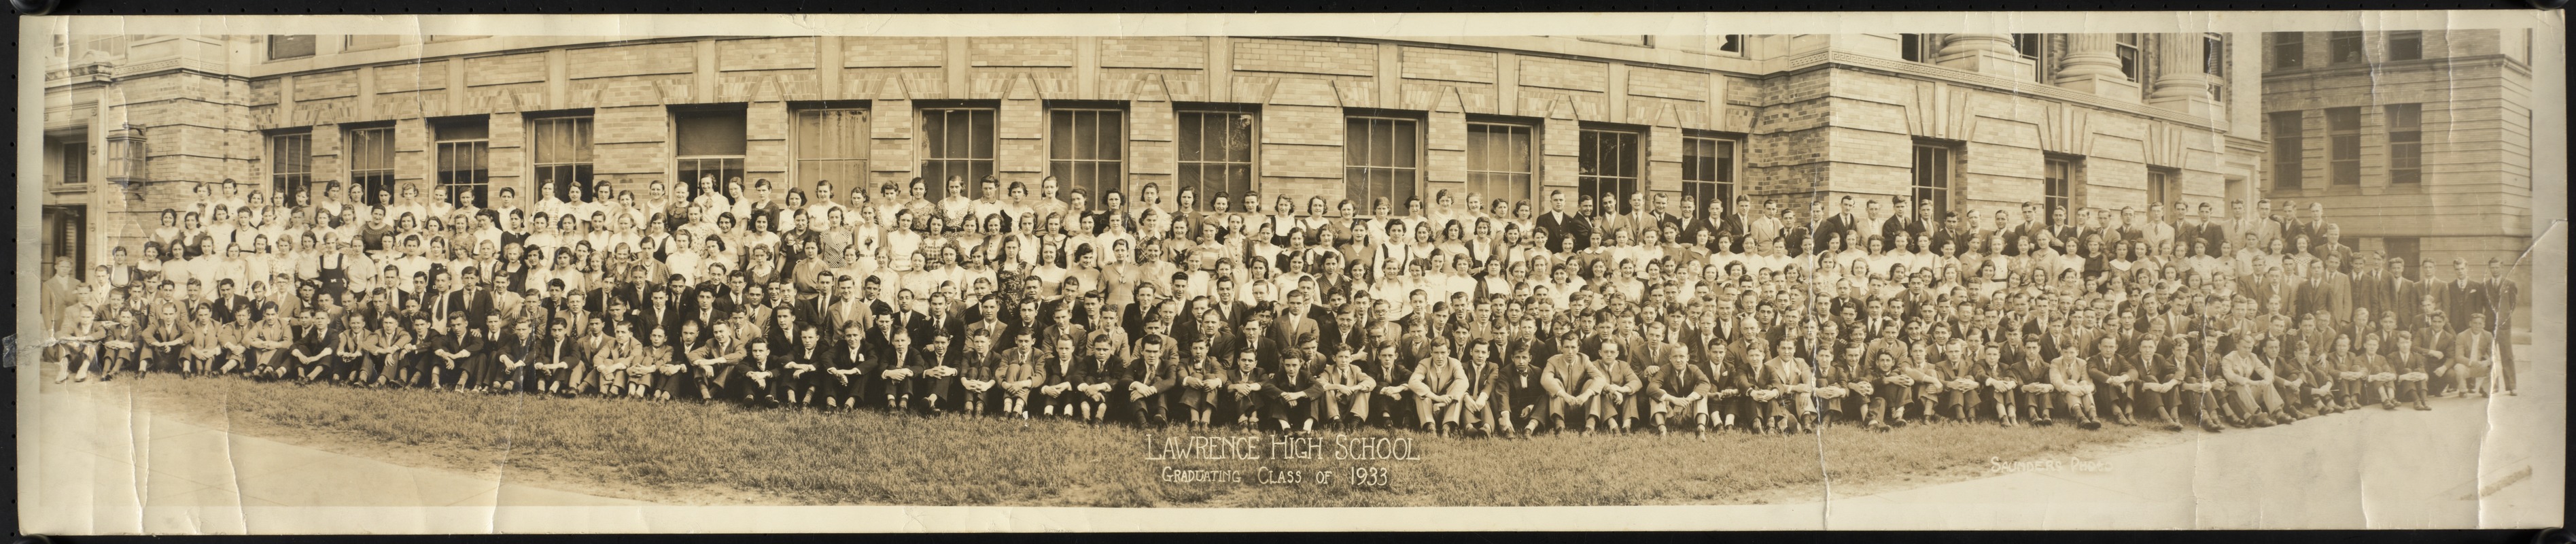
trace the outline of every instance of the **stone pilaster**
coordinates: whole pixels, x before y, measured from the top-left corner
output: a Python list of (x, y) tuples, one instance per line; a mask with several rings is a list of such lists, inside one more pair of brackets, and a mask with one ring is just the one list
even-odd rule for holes
[(1935, 59), (1939, 65), (1974, 72), (2024, 80), (2031, 78), (2034, 67), (2030, 59), (2022, 57), (2014, 48), (2010, 34), (1964, 34), (1949, 34)]
[(2099, 95), (2136, 100), (2140, 97), (2140, 85), (2122, 73), (2116, 51), (2115, 36), (2111, 34), (2068, 34), (2069, 48), (2055, 79), (2058, 86)]

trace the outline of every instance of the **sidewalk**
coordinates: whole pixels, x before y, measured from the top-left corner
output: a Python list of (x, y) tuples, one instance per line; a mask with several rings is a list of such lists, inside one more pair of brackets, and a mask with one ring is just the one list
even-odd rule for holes
[[(310, 524), (322, 519), (337, 527), (303, 527), (304, 532), (491, 532), (498, 506), (612, 506), (648, 504), (506, 483), (499, 478), (404, 466), (236, 434), (112, 404), (112, 399), (56, 391), (37, 395), (45, 421), (33, 448), (21, 448), (37, 469), (27, 477), (38, 509), (88, 513), (89, 527), (67, 533), (225, 534), (275, 532), (283, 528), (262, 526), (264, 521)], [(325, 507), (448, 507), (351, 509), (339, 514), (266, 510), (261, 507)]]
[(2049, 458), (2057, 464), (2003, 468), (1993, 477), (1863, 496), (1830, 498), (1826, 526), (1831, 529), (2017, 528), (2036, 529), (2237, 529), (2499, 527), (2542, 526), (2561, 524), (2558, 498), (2563, 492), (2564, 370), (2555, 354), (2543, 359), (2527, 345), (2517, 353), (2535, 355), (2523, 369), (2521, 396), (2434, 399), (2432, 411), (2364, 409), (2262, 429), (2231, 429), (2217, 435), (2188, 431), (2182, 443), (2094, 458), (2060, 456)]

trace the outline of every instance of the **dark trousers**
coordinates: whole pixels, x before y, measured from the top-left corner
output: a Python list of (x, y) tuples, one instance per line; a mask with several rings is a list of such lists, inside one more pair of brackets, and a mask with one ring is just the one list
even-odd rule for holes
[(1292, 401), (1275, 398), (1266, 403), (1268, 417), (1284, 422), (1292, 428), (1310, 424), (1319, 417), (1322, 399), (1318, 397), (1309, 397)]
[[(1178, 400), (1181, 392), (1167, 391), (1162, 391), (1130, 402), (1130, 407), (1133, 411), (1132, 415), (1138, 423), (1157, 423), (1165, 420), (1172, 404)], [(997, 387), (991, 391), (998, 392), (1001, 390)]]

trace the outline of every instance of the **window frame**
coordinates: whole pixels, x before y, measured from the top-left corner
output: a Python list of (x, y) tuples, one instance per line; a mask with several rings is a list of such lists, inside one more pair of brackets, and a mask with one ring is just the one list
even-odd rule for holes
[(2305, 32), (2274, 32), (2266, 34), (2273, 70), (2286, 70), (2306, 68), (2305, 51)]
[(2054, 212), (2060, 209), (2068, 210), (2070, 222), (2077, 207), (2074, 190), (2080, 171), (2081, 157), (2050, 154), (2044, 156), (2043, 175), (2043, 188), (2044, 222), (2052, 227), (2065, 226), (2056, 223)]
[(2328, 35), (2328, 65), (2366, 62), (2366, 45), (2364, 32), (2359, 31), (2330, 31)]
[[(2419, 60), (2425, 57), (2423, 49), (2425, 32), (2421, 30), (2399, 30), (2388, 32), (2386, 36), (2387, 42), (2386, 61), (2400, 61)], [(2409, 43), (2407, 47), (2399, 47), (2401, 41)]]
[[(559, 200), (570, 201), (571, 186), (561, 181), (584, 184), (586, 190), (595, 170), (596, 156), (596, 119), (589, 111), (571, 114), (526, 118), (528, 165), (531, 190), (547, 181), (551, 170), (557, 182), (552, 195), (532, 195), (540, 198), (550, 196)], [(581, 138), (575, 140), (584, 160), (572, 161), (544, 161), (548, 154), (545, 149), (548, 139), (542, 136), (554, 125), (578, 125)], [(590, 198), (599, 199), (594, 193)]]
[(1900, 59), (1912, 62), (1929, 63), (1934, 63), (1941, 46), (1942, 34), (1915, 33), (1900, 34)]
[[(687, 198), (694, 199), (701, 195), (695, 180), (701, 175), (710, 172), (718, 173), (712, 189), (721, 192), (733, 178), (746, 177), (745, 159), (748, 153), (748, 113), (746, 109), (730, 108), (688, 108), (674, 107), (669, 112), (669, 125), (672, 177), (683, 188)], [(682, 154), (681, 143), (686, 136), (682, 130), (683, 119), (689, 117), (709, 117), (726, 115), (737, 117), (743, 121), (745, 139), (742, 154)], [(748, 218), (738, 218), (746, 225)]]
[(2114, 36), (2114, 56), (2119, 60), (2121, 72), (2132, 82), (2145, 82), (2147, 74), (2146, 35), (2137, 33), (2119, 33)]
[(57, 182), (64, 185), (82, 185), (87, 183), (91, 169), (88, 160), (90, 153), (86, 133), (80, 135), (66, 138), (47, 138), (45, 142), (48, 154), (52, 155), (60, 164)]
[[(342, 145), (351, 189), (362, 192), (361, 201), (371, 206), (392, 206), (389, 199), (380, 200), (377, 194), (378, 188), (389, 192), (398, 190), (394, 182), (396, 174), (395, 127), (387, 124), (343, 126)], [(381, 168), (360, 168), (362, 155), (373, 155), (381, 159)]]
[[(314, 57), (318, 52), (318, 35), (267, 35), (263, 48), (268, 60), (274, 61), (309, 58)], [(302, 44), (302, 51), (298, 54), (291, 49), (284, 54), (280, 53), (280, 43), (288, 43), (299, 40)]]
[[(352, 34), (343, 36), (343, 46), (341, 50), (345, 52), (369, 51), (395, 48), (404, 45), (403, 39), (407, 36), (396, 34)], [(380, 37), (392, 40), (386, 42), (362, 43), (361, 38), (377, 38)]]
[[(1391, 210), (1401, 213), (1409, 199), (1421, 197), (1425, 192), (1426, 181), (1422, 171), (1426, 160), (1425, 132), (1427, 123), (1423, 118), (1392, 113), (1346, 108), (1343, 121), (1345, 137), (1343, 174), (1345, 196), (1360, 210), (1372, 209), (1376, 198), (1387, 199)], [(1390, 135), (1409, 134), (1410, 149), (1389, 149), (1382, 153), (1364, 149), (1368, 145), (1358, 142), (1357, 134), (1375, 132), (1377, 124), (1386, 126), (1390, 147), (1399, 141)], [(1378, 171), (1388, 174), (1382, 191), (1375, 179), (1362, 180), (1362, 174), (1373, 174)], [(1364, 164), (1356, 159), (1381, 156), (1390, 164)]]
[[(293, 129), (274, 131), (265, 135), (265, 165), (270, 183), (270, 194), (272, 198), (287, 202), (297, 202), (290, 199), (291, 195), (307, 192), (313, 180), (312, 159), (312, 134), (310, 126)], [(287, 153), (298, 149), (301, 153)]]
[[(1603, 215), (1611, 214), (1602, 198), (1608, 192), (1599, 184), (1616, 181), (1618, 185), (1615, 204), (1624, 209), (1632, 195), (1649, 192), (1647, 166), (1647, 147), (1650, 143), (1646, 128), (1595, 124), (1584, 124), (1578, 130), (1577, 185), (1577, 197), (1591, 196), (1596, 202), (1596, 214)], [(1607, 149), (1598, 137), (1607, 135), (1624, 136), (1623, 166), (1627, 173), (1623, 175), (1599, 173), (1600, 164), (1595, 153)], [(1623, 215), (1638, 213), (1645, 210), (1627, 210), (1619, 213)]]
[(2229, 61), (2228, 49), (2230, 44), (2226, 35), (2219, 33), (2204, 33), (2202, 37), (2203, 45), (2202, 72), (2206, 75), (2222, 79), (2226, 78)]
[[(1235, 197), (1259, 189), (1260, 133), (1260, 115), (1256, 109), (1213, 105), (1192, 105), (1175, 110), (1175, 161), (1174, 186), (1171, 190), (1177, 204), (1177, 194), (1184, 189), (1192, 189), (1201, 211), (1213, 209), (1215, 196), (1219, 191)], [(1208, 160), (1206, 130), (1210, 119), (1225, 119), (1220, 125), (1226, 127), (1218, 143), (1227, 150), (1225, 160)], [(1243, 120), (1241, 139), (1244, 160), (1232, 160), (1233, 120)], [(1211, 170), (1218, 173), (1222, 186), (1211, 190), (1208, 174)], [(1240, 188), (1235, 182), (1236, 167), (1241, 169)], [(1187, 137), (1187, 131), (1195, 130), (1200, 137), (1195, 139)], [(1190, 160), (1192, 150), (1197, 151), (1197, 160)]]
[[(1961, 147), (1952, 143), (1934, 140), (1919, 139), (1914, 142), (1909, 175), (1909, 189), (1913, 202), (1932, 201), (1935, 206), (1934, 217), (1946, 217), (1954, 206), (1961, 158)], [(1935, 175), (1926, 176), (1927, 167)], [(1928, 157), (1927, 151), (1934, 152)]]
[(2202, 34), (2202, 55), (2200, 70), (2209, 87), (2213, 100), (2224, 102), (2228, 100), (2227, 86), (2229, 81), (2228, 72), (2232, 64), (2229, 52), (2232, 43), (2225, 34), (2212, 32)]
[(2270, 126), (2271, 149), (2270, 174), (2274, 179), (2272, 185), (2276, 188), (2304, 188), (2305, 177), (2304, 166), (2304, 111), (2295, 110), (2267, 113), (2267, 122)]
[[(969, 175), (961, 175), (971, 192), (976, 190), (979, 175), (973, 175), (981, 164), (981, 172), (998, 173), (1000, 110), (998, 104), (990, 101), (920, 105), (914, 111), (916, 123), (914, 136), (920, 140), (916, 153), (916, 172), (926, 185), (926, 196), (935, 198), (946, 194), (946, 178), (951, 167), (962, 166)], [(944, 156), (946, 138), (933, 138), (932, 123), (943, 123), (940, 135), (944, 136), (949, 117), (961, 114), (968, 129), (965, 136), (967, 156), (958, 157)], [(986, 143), (984, 156), (974, 156), (975, 118), (980, 115), (987, 119), (992, 132), (980, 139)], [(1070, 194), (1070, 189), (1060, 191), (1058, 198), (1063, 199)]]
[(2052, 59), (2049, 49), (2050, 34), (2040, 33), (2017, 33), (2012, 35), (2014, 49), (2022, 58), (2031, 62), (2034, 82), (2049, 83), (2053, 81), (2055, 71), (2050, 66)]
[(2387, 137), (2389, 164), (2388, 182), (2392, 185), (2403, 184), (2418, 185), (2422, 183), (2423, 158), (2422, 151), (2422, 104), (2418, 103), (2386, 104), (2383, 118)]
[[(1132, 146), (1128, 145), (1133, 126), (1127, 108), (1101, 104), (1051, 104), (1045, 111), (1046, 119), (1044, 138), (1046, 174), (1058, 178), (1060, 194), (1079, 189), (1089, 194), (1089, 204), (1105, 205), (1103, 195), (1110, 191), (1128, 193), (1127, 181), (1133, 171), (1128, 168)], [(1084, 117), (1091, 117), (1093, 158), (1070, 158), (1058, 156), (1059, 151), (1074, 152), (1082, 149), (1080, 134), (1074, 134), (1076, 141), (1059, 150), (1058, 120), (1065, 119), (1073, 123), (1078, 133)], [(1086, 169), (1091, 171), (1087, 175), (1098, 176), (1104, 166), (1112, 170), (1105, 179), (1084, 180), (1073, 174)], [(1101, 131), (1104, 117), (1114, 117), (1117, 124), (1112, 135)], [(980, 198), (980, 186), (975, 179), (967, 179), (969, 196)], [(1101, 141), (1116, 148), (1108, 152), (1115, 157), (1101, 158)]]
[(2172, 169), (2159, 167), (2148, 167), (2147, 178), (2148, 205), (2153, 206), (2162, 206), (2170, 209), (2178, 200), (2179, 194), (2177, 180), (2178, 172)]
[[(1693, 201), (1696, 205), (1688, 213), (1689, 217), (1717, 222), (1724, 218), (1706, 217), (1707, 207), (1711, 201), (1723, 202), (1730, 206), (1738, 190), (1739, 175), (1743, 164), (1741, 157), (1743, 139), (1712, 134), (1685, 132), (1682, 139), (1682, 197)], [(1702, 143), (1709, 144), (1709, 150), (1725, 149), (1724, 155), (1703, 154), (1700, 147)]]
[[(823, 181), (832, 181), (836, 188), (871, 187), (874, 146), (872, 131), (877, 117), (870, 104), (852, 103), (822, 103), (793, 106), (789, 113), (789, 186), (808, 190), (808, 202), (819, 202), (835, 195), (813, 194), (812, 189)], [(819, 134), (809, 133), (808, 118), (817, 126), (833, 122), (849, 122), (845, 119), (833, 120), (829, 114), (849, 115), (854, 113), (858, 116), (855, 156), (835, 157), (808, 157), (810, 140), (820, 140)], [(856, 174), (846, 179), (827, 179), (815, 167), (827, 164), (836, 166), (830, 170), (855, 170)], [(826, 148), (845, 148), (850, 146), (830, 146)]]
[[(1470, 194), (1478, 194), (1489, 200), (1500, 197), (1515, 201), (1525, 201), (1533, 197), (1540, 188), (1541, 144), (1541, 123), (1525, 121), (1484, 118), (1468, 119), (1465, 139), (1466, 167), (1465, 191)], [(1486, 141), (1491, 142), (1499, 129), (1501, 136), (1515, 136), (1526, 141), (1525, 152), (1520, 158), (1524, 168), (1517, 171), (1505, 169), (1479, 169), (1479, 158), (1493, 159), (1512, 155), (1507, 147), (1502, 153), (1487, 148), (1481, 155), (1477, 144), (1480, 127), (1486, 133)], [(1491, 191), (1496, 183), (1517, 183), (1522, 189), (1515, 193)]]
[[(478, 208), (488, 207), (490, 193), (489, 118), (484, 116), (432, 119), (428, 124), (431, 133), (434, 182), (440, 195), (453, 201), (460, 200), (459, 195), (470, 193), (475, 197), (471, 204)], [(478, 121), (483, 127), (481, 138), (473, 138), (460, 133), (452, 137), (446, 130), (453, 128), (461, 128)], [(475, 157), (470, 164), (461, 158), (468, 155)]]
[[(2326, 108), (2328, 144), (2329, 186), (2360, 186), (2362, 149), (2361, 139), (2363, 119), (2359, 107)], [(2339, 117), (2347, 118), (2349, 122), (2339, 122)]]

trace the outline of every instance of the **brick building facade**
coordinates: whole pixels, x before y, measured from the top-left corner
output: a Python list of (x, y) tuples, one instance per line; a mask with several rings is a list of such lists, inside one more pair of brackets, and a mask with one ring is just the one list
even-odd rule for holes
[[(647, 182), (712, 174), (812, 186), (992, 174), (1007, 183), (1055, 175), (1072, 188), (1197, 187), (1272, 196), (1393, 199), (1466, 189), (1521, 201), (1555, 191), (1749, 197), (1794, 205), (1841, 195), (1938, 195), (1946, 209), (2003, 209), (2034, 201), (2113, 209), (2251, 199), (2290, 190), (2266, 178), (2265, 112), (2335, 108), (2276, 104), (2335, 77), (2266, 70), (2265, 34), (1914, 34), (1383, 38), (1150, 37), (686, 37), (619, 41), (547, 36), (76, 36), (61, 44), (47, 81), (47, 251), (88, 260), (142, 233), (195, 182), (239, 179), (262, 189), (320, 184), (517, 187), (525, 195), (542, 179), (597, 179), (639, 192)], [(2496, 252), (2527, 236), (2527, 206), (2496, 202), (2528, 193), (2527, 123), (2482, 133), (2521, 141), (2522, 161), (2427, 141), (2427, 154), (2474, 175), (2427, 182), (2488, 213), (2443, 221), (2440, 236), (2475, 236)], [(2444, 104), (2493, 109), (2477, 119), (2526, 115), (2526, 75), (2451, 93)], [(2316, 188), (2357, 237), (2395, 236), (2351, 225), (2380, 195), (2363, 189)], [(2427, 50), (2493, 51), (2500, 43), (2494, 31), (2427, 32)], [(2521, 69), (2522, 59), (2469, 62), (2438, 61), (2458, 79)], [(2425, 123), (2468, 123), (2447, 107), (2426, 107)]]
[(2473, 274), (2482, 274), (2488, 257), (2514, 262), (2532, 241), (2532, 38), (2527, 31), (2465, 30), (2275, 33), (2265, 35), (2264, 111), (2269, 142), (2267, 198), (2323, 203), (2355, 248), (2446, 263), (2455, 258), (2470, 260)]

